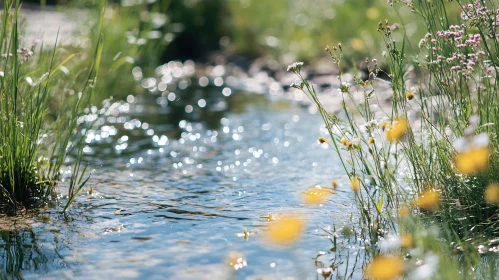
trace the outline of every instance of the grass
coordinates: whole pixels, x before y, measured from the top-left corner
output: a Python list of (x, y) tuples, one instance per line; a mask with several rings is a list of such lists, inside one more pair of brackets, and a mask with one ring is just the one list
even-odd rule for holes
[[(436, 279), (496, 279), (497, 263), (489, 248), (494, 248), (499, 229), (499, 190), (498, 186), (499, 144), (497, 139), (499, 116), (497, 87), (499, 77), (496, 60), (499, 46), (495, 23), (499, 18), (496, 1), (414, 1), (407, 4), (419, 17), (426, 33), (418, 43), (412, 41), (404, 27), (394, 30), (393, 23), (387, 20), (380, 21), (377, 28), (386, 48), (384, 56), (389, 69), (385, 74), (375, 59), (366, 59), (364, 67), (371, 73), (367, 77), (357, 74), (351, 84), (344, 80), (341, 73), (338, 78), (342, 84), (339, 97), (343, 110), (337, 116), (327, 111), (320, 101), (320, 96), (311, 83), (301, 75), (301, 62), (290, 65), (289, 70), (296, 74), (300, 80), (291, 86), (304, 92), (316, 105), (329, 133), (329, 139), (319, 138), (322, 143), (330, 141), (351, 181), (367, 237), (374, 246), (367, 248), (374, 260), (364, 271), (366, 277), (391, 279), (403, 275), (418, 275), (419, 268), (436, 260), (441, 264), (424, 268)], [(387, 242), (389, 235), (396, 235), (395, 239), (410, 238), (413, 242), (406, 248), (396, 246), (387, 253), (381, 251), (379, 245)], [(339, 45), (327, 50), (337, 67), (342, 70), (344, 46)], [(416, 65), (408, 52), (408, 45), (418, 45), (420, 49)], [(392, 86), (389, 94), (377, 91), (377, 84), (387, 82)], [(463, 14), (458, 25), (453, 25), (451, 18), (457, 9)], [(415, 264), (414, 259), (423, 260), (423, 266)], [(388, 97), (390, 101), (385, 106), (382, 100)], [(381, 105), (382, 110), (375, 110), (373, 105)], [(418, 73), (418, 78), (410, 78), (414, 72)], [(390, 80), (384, 81), (379, 76), (387, 76)], [(399, 261), (405, 254), (411, 258)]]
[[(341, 1), (327, 0), (314, 1), (314, 5), (298, 0), (289, 1), (285, 0), (278, 0), (274, 1), (227, 1), (231, 13), (234, 29), (232, 33), (233, 47), (237, 52), (241, 52), (256, 56), (267, 56), (287, 65), (296, 60), (312, 62), (324, 57), (323, 47), (334, 41), (343, 43), (345, 47), (346, 64), (355, 65), (367, 55), (379, 52), (385, 47), (378, 38), (375, 27), (379, 20), (403, 18), (407, 24), (408, 36), (412, 38), (424, 36), (423, 26), (416, 21), (414, 16), (408, 8), (395, 10), (386, 5), (386, 0)], [(417, 44), (410, 47), (417, 50)]]
[[(132, 69), (136, 67), (141, 69), (145, 77), (154, 75), (154, 70), (160, 63), (161, 55), (168, 46), (172, 36), (168, 30), (169, 24), (168, 19), (165, 15), (170, 6), (170, 1), (154, 1), (150, 4), (139, 2), (129, 6), (125, 6), (115, 3), (109, 4), (102, 29), (107, 43), (103, 45), (99, 81), (95, 89), (98, 94), (93, 95), (90, 102), (97, 105), (104, 100), (112, 96), (118, 99), (123, 99), (130, 94), (139, 91), (140, 87), (136, 87), (137, 83), (132, 74)], [(72, 36), (79, 39), (86, 44), (64, 46), (69, 52), (83, 54), (72, 62), (72, 67), (83, 69), (93, 58), (92, 49), (101, 39), (97, 31), (100, 23), (98, 9), (99, 3), (94, 1), (83, 2), (77, 1), (72, 4), (62, 7), (64, 12), (77, 19), (77, 23), (81, 26)], [(80, 16), (83, 10), (88, 13), (85, 17)]]
[[(101, 35), (95, 46), (92, 56), (84, 71), (77, 69), (70, 70), (66, 67), (78, 54), (68, 54), (62, 49), (35, 44), (22, 41), (20, 31), (20, 1), (6, 0), (4, 6), (2, 16), (0, 42), (3, 56), (0, 62), (2, 74), (0, 81), (0, 116), (2, 123), (0, 130), (0, 201), (3, 211), (37, 207), (53, 194), (54, 187), (61, 178), (60, 171), (70, 153), (74, 154), (75, 158), (69, 185), (69, 201), (64, 210), (67, 208), (86, 181), (85, 177), (86, 169), (81, 159), (84, 135), (80, 133), (78, 118), (81, 110), (92, 96), (98, 76), (103, 43)], [(102, 28), (106, 1), (101, 1), (101, 13), (98, 34), (102, 34)], [(48, 113), (54, 102), (59, 104), (56, 113)]]

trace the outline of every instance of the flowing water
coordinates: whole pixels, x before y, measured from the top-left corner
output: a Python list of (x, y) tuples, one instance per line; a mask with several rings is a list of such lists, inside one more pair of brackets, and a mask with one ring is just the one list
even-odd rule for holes
[[(272, 95), (250, 93), (213, 86), (200, 87), (190, 86), (183, 90), (176, 89), (168, 94), (150, 94), (129, 97), (123, 102), (108, 103), (106, 113), (99, 116), (97, 108), (89, 109), (88, 119), (98, 118), (96, 129), (89, 132), (85, 154), (94, 170), (90, 180), (67, 215), (60, 214), (61, 207), (52, 205), (18, 221), (14, 226), (11, 222), (1, 227), (0, 258), (3, 278), (36, 279), (229, 279), (282, 279), (289, 277), (296, 279), (322, 279), (316, 269), (340, 261), (349, 261), (354, 274), (360, 272), (360, 264), (352, 268), (360, 248), (350, 244), (346, 250), (334, 252), (331, 231), (352, 223), (349, 216), (355, 212), (353, 205), (354, 198), (338, 160), (332, 149), (317, 142), (317, 137), (324, 134), (320, 117), (307, 109)], [(270, 212), (274, 218), (281, 214), (302, 214), (307, 221), (307, 226), (299, 242), (290, 248), (275, 247), (262, 241)], [(311, 206), (303, 204), (300, 197), (306, 188), (313, 185), (331, 186), (332, 179), (337, 179), (340, 184), (338, 191), (327, 199), (324, 205)], [(237, 270), (229, 265), (228, 256), (243, 257)], [(245, 227), (251, 233), (246, 241), (242, 234)]]

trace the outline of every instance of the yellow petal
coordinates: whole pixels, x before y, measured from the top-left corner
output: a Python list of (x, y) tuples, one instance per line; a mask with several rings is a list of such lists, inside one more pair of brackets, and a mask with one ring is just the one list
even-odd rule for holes
[(433, 189), (429, 189), (422, 194), (416, 199), (415, 203), (419, 208), (430, 211), (434, 211), (438, 210), (438, 208), (440, 200), (440, 195), (437, 191)]
[(310, 187), (303, 195), (303, 199), (305, 203), (310, 204), (319, 204), (323, 202), (324, 202), (325, 198), (331, 194), (332, 193), (328, 191), (323, 189), (319, 189), (314, 187)]
[(484, 197), (486, 202), (492, 204), (499, 204), (499, 184), (495, 183), (488, 185), (484, 193)]
[(406, 119), (402, 118), (398, 117), (400, 118), (396, 118), (395, 122), (390, 126), (386, 130), (385, 134), (389, 142), (393, 142), (398, 141), (407, 133), (408, 128), (408, 124)]
[(318, 140), (320, 144), (328, 143), (328, 141), (323, 137), (319, 137)]
[(290, 245), (296, 241), (300, 236), (304, 227), (305, 227), (305, 222), (301, 219), (294, 216), (284, 217), (281, 219), (270, 224), (267, 231), (266, 236), (267, 241), (272, 244), (284, 246)]
[(475, 174), (487, 168), (488, 164), (489, 154), (489, 149), (486, 145), (486, 147), (471, 148), (461, 153), (459, 153), (455, 156), (454, 161), (457, 169), (460, 172), (468, 175)]
[(356, 192), (360, 189), (360, 182), (358, 178), (356, 177), (352, 177), (350, 178), (351, 186), (353, 191)]
[(385, 280), (389, 280), (394, 279), (402, 275), (404, 270), (404, 263), (402, 259), (398, 257), (390, 256), (383, 256), (379, 255), (373, 260), (369, 266), (365, 269), (364, 274), (370, 279)]

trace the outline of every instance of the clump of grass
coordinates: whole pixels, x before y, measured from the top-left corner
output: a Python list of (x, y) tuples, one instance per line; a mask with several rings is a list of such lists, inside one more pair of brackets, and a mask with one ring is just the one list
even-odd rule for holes
[[(392, 23), (387, 20), (379, 22), (378, 28), (387, 49), (383, 55), (389, 68), (387, 81), (380, 79), (382, 72), (376, 59), (365, 59), (365, 66), (369, 73), (367, 77), (355, 76), (352, 83), (347, 83), (340, 74), (339, 102), (343, 105), (339, 115), (330, 114), (320, 101), (320, 96), (312, 85), (301, 73), (302, 63), (296, 63), (287, 68), (299, 77), (292, 87), (302, 90), (316, 105), (329, 133), (330, 141), (351, 181), (365, 229), (372, 244), (382, 244), (390, 234), (400, 235), (397, 245), (402, 244), (400, 232), (406, 232), (415, 242), (410, 246), (421, 251), (400, 251), (421, 259), (428, 257), (428, 264), (436, 257), (446, 265), (426, 269), (442, 277), (457, 277), (443, 256), (452, 254), (452, 251), (466, 252), (467, 256), (461, 260), (462, 275), (466, 277), (490, 273), (495, 275), (495, 264), (489, 269), (484, 267), (478, 272), (472, 269), (480, 260), (479, 255), (493, 252), (499, 227), (499, 192), (496, 184), (499, 180), (499, 143), (497, 137), (499, 130), (498, 65), (496, 61), (499, 48), (497, 29), (499, 14), (496, 1), (456, 1), (449, 3), (442, 1), (404, 1), (421, 19), (428, 32), (419, 42), (422, 59), (417, 59), (417, 69), (410, 69), (412, 58), (408, 58), (405, 47), (411, 43), (402, 29), (395, 31)], [(398, 257), (377, 257), (365, 273), (373, 277), (391, 279), (409, 272), (417, 274), (418, 267), (411, 272), (409, 264), (402, 264), (407, 268), (402, 270)], [(325, 48), (337, 66), (341, 70), (343, 45)], [(448, 10), (461, 9), (461, 22), (455, 26), (450, 23)], [(378, 92), (379, 83), (390, 83), (390, 94)], [(390, 275), (378, 269), (378, 264), (395, 267)], [(378, 255), (380, 247), (372, 247), (373, 255)], [(418, 79), (410, 78), (414, 72), (419, 73)], [(427, 229), (431, 224), (436, 234)], [(388, 105), (382, 102), (389, 96)], [(418, 256), (417, 252), (430, 254)]]
[[(37, 207), (49, 197), (61, 176), (60, 171), (70, 153), (75, 155), (69, 186), (69, 201), (64, 210), (72, 201), (85, 182), (86, 167), (82, 164), (83, 135), (80, 133), (77, 120), (80, 110), (89, 100), (96, 82), (102, 50), (102, 36), (93, 54), (93, 59), (84, 71), (74, 69), (74, 75), (65, 65), (77, 55), (75, 54), (65, 54), (55, 46), (52, 50), (47, 50), (43, 44), (39, 46), (35, 44), (26, 45), (21, 37), (19, 22), (20, 0), (5, 0), (0, 31), (0, 46), (2, 58), (0, 60), (0, 119), (2, 124), (0, 128), (0, 204), (3, 211), (24, 208)], [(101, 34), (106, 1), (102, 1), (99, 34)], [(55, 113), (49, 114), (49, 108), (55, 100), (60, 105)]]

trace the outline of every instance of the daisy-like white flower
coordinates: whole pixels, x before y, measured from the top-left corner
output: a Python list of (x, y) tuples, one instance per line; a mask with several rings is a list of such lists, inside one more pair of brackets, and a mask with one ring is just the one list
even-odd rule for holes
[(287, 71), (295, 72), (296, 73), (300, 72), (301, 69), (304, 63), (302, 62), (295, 62), (287, 67)]

